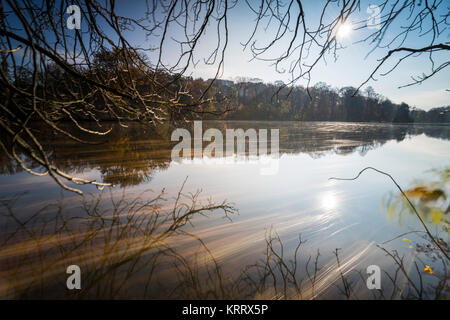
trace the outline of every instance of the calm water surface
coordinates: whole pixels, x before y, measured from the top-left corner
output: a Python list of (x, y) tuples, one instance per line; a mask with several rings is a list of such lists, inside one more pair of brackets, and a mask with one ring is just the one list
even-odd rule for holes
[[(185, 278), (174, 276), (178, 272), (168, 253), (155, 262), (151, 285), (147, 285), (150, 265), (142, 259), (132, 271), (124, 264), (117, 267), (117, 290), (109, 288), (95, 290), (96, 282), (105, 281), (104, 277), (95, 277), (95, 270), (105, 268), (112, 263), (103, 261), (106, 239), (114, 242), (118, 234), (109, 238), (103, 236), (88, 247), (77, 247), (73, 233), (58, 225), (62, 220), (71, 218), (79, 233), (89, 233), (89, 223), (96, 214), (110, 215), (114, 206), (125, 206), (119, 217), (137, 208), (132, 204), (135, 197), (150, 200), (165, 190), (158, 210), (171, 210), (181, 187), (184, 197), (179, 201), (189, 206), (193, 194), (198, 204), (227, 202), (238, 211), (225, 218), (221, 209), (194, 216), (182, 229), (184, 233), (163, 241), (165, 246), (172, 246), (189, 261), (198, 259), (208, 265), (214, 261), (220, 265), (224, 280), (239, 277), (244, 267), (266, 259), (267, 239), (279, 235), (286, 261), (291, 260), (300, 237), (303, 242), (298, 259), (298, 277), (306, 277), (306, 264), (310, 256), (309, 268), (313, 268), (313, 262), (319, 249), (321, 270), (318, 274), (321, 282), (316, 286), (314, 295), (318, 298), (340, 298), (340, 292), (332, 283), (340, 284), (338, 270), (353, 278), (359, 297), (371, 298), (372, 294), (355, 271), (362, 271), (363, 276), (368, 265), (375, 264), (387, 271), (393, 271), (393, 261), (377, 246), (408, 231), (423, 229), (409, 209), (400, 213), (401, 200), (396, 208), (388, 206), (397, 200), (398, 191), (393, 183), (385, 176), (369, 171), (354, 181), (332, 181), (330, 177), (353, 178), (363, 167), (372, 166), (391, 174), (405, 190), (421, 184), (438, 183), (441, 190), (448, 195), (449, 184), (440, 180), (439, 173), (450, 168), (450, 127), (435, 125), (401, 125), (316, 122), (310, 123), (280, 122), (203, 122), (204, 128), (217, 128), (223, 131), (227, 128), (280, 128), (280, 152), (278, 172), (272, 175), (260, 175), (261, 163), (228, 163), (218, 164), (171, 162), (170, 157), (174, 143), (170, 141), (171, 128), (160, 128), (156, 132), (137, 124), (130, 124), (128, 128), (117, 128), (104, 144), (96, 145), (80, 145), (50, 135), (52, 162), (72, 175), (112, 183), (115, 187), (99, 190), (92, 186), (82, 186), (84, 197), (62, 190), (50, 178), (30, 176), (2, 156), (0, 182), (2, 245), (0, 252), (0, 270), (4, 279), (0, 284), (3, 297), (70, 297), (71, 293), (57, 288), (65, 285), (65, 266), (72, 263), (87, 267), (93, 284), (87, 297), (179, 297), (174, 289)], [(405, 267), (412, 271), (417, 245), (424, 240), (420, 232), (407, 235), (408, 242), (401, 237), (385, 244), (387, 249), (395, 249), (409, 259)], [(154, 253), (154, 246), (142, 240), (136, 232), (133, 240), (108, 247), (114, 254), (114, 264), (147, 245), (150, 249), (142, 255)], [(281, 298), (284, 294), (268, 288), (244, 297)], [(448, 242), (448, 236), (439, 221), (429, 220), (429, 229)], [(197, 267), (198, 277), (208, 282), (207, 267)], [(185, 288), (183, 292), (193, 298), (202, 297), (197, 290)], [(435, 201), (445, 209), (449, 202), (443, 197)], [(336, 266), (335, 248), (339, 253), (341, 269)], [(383, 278), (382, 288), (390, 288), (389, 279)], [(208, 286), (215, 286), (217, 281), (212, 274)], [(432, 284), (434, 280), (426, 275), (424, 279)], [(305, 282), (305, 292), (312, 291)], [(113, 234), (120, 228), (113, 226)], [(447, 272), (445, 264), (441, 272)]]

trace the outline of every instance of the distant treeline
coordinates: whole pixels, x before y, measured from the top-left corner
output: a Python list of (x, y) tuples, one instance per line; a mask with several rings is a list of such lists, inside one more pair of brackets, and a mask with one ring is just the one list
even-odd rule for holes
[[(45, 118), (49, 122), (75, 119), (88, 121), (97, 120), (139, 120), (147, 122), (157, 118), (162, 120), (181, 121), (196, 119), (253, 120), (335, 121), (358, 122), (382, 122), (405, 123), (415, 122), (430, 123), (450, 123), (450, 106), (432, 109), (428, 111), (412, 108), (405, 103), (395, 104), (385, 97), (377, 93), (369, 86), (362, 92), (353, 87), (333, 88), (322, 81), (307, 89), (301, 86), (286, 87), (280, 80), (272, 84), (264, 83), (259, 79), (240, 78), (235, 82), (221, 79), (211, 80), (196, 79), (166, 72), (153, 70), (144, 64), (130, 67), (121, 50), (103, 50), (95, 54), (89, 69), (77, 66), (81, 79), (75, 78), (66, 70), (55, 63), (49, 62), (38, 75), (34, 86), (32, 70), (28, 67), (13, 68), (6, 65), (1, 66), (4, 76), (10, 80), (9, 84), (0, 81), (0, 101), (4, 101), (8, 116), (25, 121)], [(131, 98), (125, 98), (116, 94), (102, 95), (106, 90), (92, 89), (87, 81), (101, 81), (98, 79), (108, 79), (108, 86), (117, 91), (131, 88), (128, 83), (131, 75), (133, 79)], [(37, 99), (33, 100), (31, 94), (26, 94), (35, 91)], [(141, 56), (138, 61), (146, 61), (146, 56)], [(32, 112), (36, 107), (40, 112)]]
[[(450, 106), (435, 108), (428, 111), (410, 107), (407, 103), (396, 104), (374, 91), (373, 87), (368, 87), (362, 92), (356, 92), (356, 88), (352, 87), (334, 88), (322, 82), (316, 84), (308, 90), (301, 86), (289, 87), (283, 87), (279, 84), (270, 84), (250, 82), (235, 83), (231, 81), (221, 80), (216, 80), (210, 90), (210, 94), (216, 102), (227, 97), (234, 110), (223, 115), (223, 119), (242, 120), (290, 120), (315, 121), (381, 122), (406, 123), (411, 122), (450, 123)], [(193, 88), (206, 87), (211, 80), (205, 81), (198, 79), (189, 81)], [(220, 103), (211, 103), (206, 109), (211, 112), (221, 111)]]

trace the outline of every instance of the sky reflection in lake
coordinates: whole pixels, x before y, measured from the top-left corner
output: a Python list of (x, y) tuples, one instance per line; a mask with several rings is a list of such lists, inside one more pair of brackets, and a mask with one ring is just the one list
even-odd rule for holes
[[(430, 179), (433, 169), (443, 169), (450, 166), (450, 130), (449, 126), (334, 123), (244, 122), (207, 122), (204, 126), (223, 130), (227, 128), (280, 128), (280, 147), (279, 170), (275, 175), (260, 175), (259, 164), (249, 163), (215, 164), (170, 162), (170, 151), (174, 143), (170, 141), (170, 130), (158, 132), (145, 131), (138, 125), (131, 124), (130, 129), (123, 129), (106, 144), (98, 146), (75, 146), (68, 142), (55, 139), (54, 148), (62, 152), (54, 154), (52, 161), (73, 175), (114, 183), (113, 194), (119, 194), (124, 187), (128, 198), (150, 188), (157, 194), (164, 187), (168, 199), (174, 198), (185, 180), (184, 193), (194, 193), (201, 188), (200, 199), (205, 200), (211, 198), (217, 202), (228, 200), (239, 210), (239, 214), (232, 216), (231, 222), (220, 215), (199, 216), (185, 229), (203, 240), (213, 255), (228, 272), (257, 260), (265, 249), (265, 240), (268, 230), (276, 230), (286, 247), (286, 255), (295, 249), (299, 234), (306, 242), (303, 250), (312, 255), (319, 249), (324, 263), (333, 263), (335, 248), (342, 248), (343, 261), (347, 270), (358, 266), (365, 271), (366, 265), (376, 263), (389, 269), (389, 263), (375, 246), (398, 235), (421, 227), (413, 217), (401, 225), (389, 220), (382, 206), (382, 199), (388, 194), (397, 192), (392, 182), (380, 174), (368, 171), (355, 181), (330, 181), (330, 177), (352, 178), (364, 167), (371, 166), (392, 174), (398, 183), (406, 189), (415, 179)], [(46, 204), (62, 197), (73, 216), (79, 214), (79, 196), (60, 190), (51, 179), (31, 176), (19, 170), (5, 159), (1, 159), (0, 198), (5, 199), (19, 193), (26, 192), (14, 206), (23, 218)], [(391, 243), (392, 247), (407, 253), (411, 250), (400, 240)], [(86, 194), (100, 192), (90, 185), (83, 188)], [(178, 242), (177, 246), (189, 248), (189, 239)], [(333, 274), (329, 271), (323, 275), (323, 279)], [(448, 234), (441, 235), (448, 241)]]

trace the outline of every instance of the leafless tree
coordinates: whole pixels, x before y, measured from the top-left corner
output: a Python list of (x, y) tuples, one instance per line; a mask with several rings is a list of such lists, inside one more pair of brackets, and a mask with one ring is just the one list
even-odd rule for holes
[[(126, 120), (137, 120), (154, 125), (167, 120), (184, 120), (203, 112), (203, 106), (212, 100), (205, 97), (206, 89), (193, 95), (186, 80), (182, 76), (193, 57), (195, 46), (216, 6), (211, 4), (199, 2), (180, 13), (170, 4), (148, 2), (146, 16), (138, 19), (118, 15), (115, 1), (24, 1), (6, 0), (0, 2), (0, 48), (1, 58), (0, 83), (1, 89), (0, 98), (0, 128), (2, 136), (0, 147), (8, 156), (18, 162), (25, 171), (38, 176), (50, 175), (62, 188), (82, 194), (79, 189), (68, 186), (67, 181), (77, 184), (93, 184), (103, 188), (106, 184), (71, 176), (53, 165), (39, 136), (39, 127), (32, 126), (36, 121), (80, 143), (96, 143), (88, 138), (108, 134), (111, 129), (103, 127), (102, 120), (114, 120), (124, 125)], [(170, 68), (162, 62), (164, 43), (169, 24), (185, 19), (198, 19), (206, 7), (208, 11), (203, 18), (203, 24), (194, 36), (179, 45), (189, 47)], [(148, 37), (159, 30), (163, 30), (159, 45), (159, 58), (155, 65), (150, 62), (147, 54), (157, 49), (151, 47), (141, 48), (127, 41), (127, 34), (138, 30)], [(69, 29), (66, 25), (66, 8), (75, 3), (80, 8), (82, 29)], [(97, 130), (88, 129), (80, 120), (94, 120), (98, 126)], [(35, 171), (20, 154), (25, 154), (27, 158), (45, 170)], [(66, 130), (63, 121), (71, 121), (76, 130)], [(189, 57), (185, 66), (181, 66), (184, 56)], [(227, 15), (216, 22), (220, 25)], [(162, 16), (164, 21), (157, 20)]]
[[(200, 1), (196, 0), (147, 0), (142, 17), (129, 17), (121, 13), (115, 0), (62, 1), (0, 0), (0, 114), (1, 149), (32, 175), (49, 175), (65, 189), (80, 193), (79, 189), (66, 185), (70, 181), (76, 184), (94, 184), (103, 188), (103, 183), (70, 176), (53, 165), (35, 127), (36, 120), (55, 131), (81, 143), (96, 143), (90, 138), (110, 133), (101, 120), (115, 120), (124, 125), (126, 120), (138, 120), (154, 125), (164, 121), (183, 121), (207, 112), (205, 106), (213, 101), (208, 92), (215, 80), (200, 88), (195, 88), (187, 76), (200, 62), (216, 69), (214, 79), (220, 76), (224, 67), (225, 55), (229, 40), (229, 18), (236, 11), (237, 0)], [(421, 83), (448, 67), (450, 60), (435, 64), (434, 55), (448, 53), (450, 42), (442, 40), (449, 24), (448, 4), (444, 0), (425, 1), (387, 0), (379, 1), (376, 23), (371, 22), (372, 17), (360, 18), (367, 5), (359, 0), (329, 0), (314, 4), (316, 12), (310, 11), (310, 4), (299, 0), (262, 0), (257, 3), (246, 0), (246, 9), (254, 18), (254, 27), (243, 47), (250, 50), (254, 59), (260, 59), (273, 63), (276, 71), (291, 73), (291, 81), (280, 88), (293, 85), (301, 79), (306, 79), (309, 87), (311, 74), (318, 64), (330, 57), (337, 59), (337, 52), (344, 47), (337, 36), (343, 25), (350, 24), (354, 30), (365, 30), (363, 41), (369, 44), (369, 53), (375, 49), (385, 50), (386, 54), (358, 89), (380, 74), (387, 75), (406, 59), (423, 54), (428, 54), (432, 66), (430, 72), (414, 77), (406, 86)], [(82, 29), (68, 29), (66, 25), (69, 5), (76, 5), (80, 8)], [(199, 49), (201, 40), (215, 40), (209, 53)], [(142, 46), (129, 40), (132, 32), (145, 39), (146, 46)], [(19, 154), (19, 150), (44, 170), (37, 171)], [(95, 121), (99, 127), (94, 130), (83, 126), (81, 120)], [(420, 39), (418, 47), (405, 46), (411, 38)], [(77, 130), (66, 129), (62, 121), (71, 121)], [(388, 70), (384, 70), (387, 60), (398, 59)], [(388, 39), (384, 36), (392, 31), (395, 37)], [(230, 107), (224, 106), (218, 113), (228, 111)], [(206, 37), (213, 32), (213, 38)]]
[[(256, 23), (252, 34), (244, 46), (249, 46), (254, 58), (273, 62), (277, 71), (282, 72), (288, 72), (292, 75), (290, 85), (301, 79), (305, 79), (309, 82), (311, 78), (311, 73), (321, 60), (326, 61), (328, 54), (337, 59), (337, 51), (343, 48), (339, 35), (340, 29), (345, 25), (349, 26), (354, 30), (366, 35), (360, 42), (366, 42), (369, 46), (369, 53), (376, 49), (386, 50), (386, 54), (380, 59), (378, 64), (365, 81), (359, 86), (358, 90), (371, 80), (375, 80), (376, 74), (386, 75), (393, 71), (401, 62), (413, 56), (428, 54), (432, 65), (430, 73), (412, 77), (412, 82), (404, 86), (419, 84), (440, 72), (450, 64), (448, 60), (436, 66), (433, 59), (435, 54), (444, 52), (444, 54), (450, 50), (449, 42), (443, 39), (450, 23), (449, 18), (450, 13), (448, 4), (441, 0), (431, 1), (409, 1), (403, 0), (370, 2), (371, 6), (376, 6), (378, 12), (365, 18), (361, 19), (361, 12), (365, 13), (370, 4), (359, 0), (334, 0), (320, 2), (319, 18), (315, 17), (306, 11), (304, 1), (296, 0), (285, 1), (273, 0), (261, 0), (258, 5), (246, 1), (256, 16)], [(263, 38), (267, 41), (263, 43), (257, 37), (259, 28), (269, 32), (274, 29), (274, 35)], [(381, 72), (387, 61), (396, 57), (398, 59), (392, 68)], [(412, 39), (420, 39), (418, 47), (407, 47), (403, 45)], [(384, 37), (389, 32), (393, 33), (393, 37)], [(281, 50), (283, 54), (279, 55), (272, 53)], [(288, 65), (287, 70), (282, 67)]]

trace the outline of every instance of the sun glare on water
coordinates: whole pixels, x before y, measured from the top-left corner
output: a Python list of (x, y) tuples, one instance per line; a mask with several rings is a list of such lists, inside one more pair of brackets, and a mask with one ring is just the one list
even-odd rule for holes
[(329, 210), (334, 209), (336, 208), (338, 203), (338, 199), (335, 193), (331, 192), (329, 192), (324, 194), (323, 193), (321, 200), (322, 208)]

